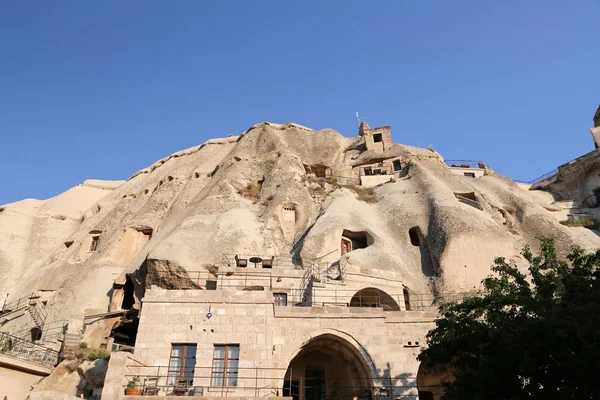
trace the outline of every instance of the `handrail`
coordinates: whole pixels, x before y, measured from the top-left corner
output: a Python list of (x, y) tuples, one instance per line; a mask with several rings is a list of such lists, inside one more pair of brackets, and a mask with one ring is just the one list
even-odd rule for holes
[(47, 367), (53, 367), (57, 364), (59, 353), (54, 350), (25, 340), (4, 332), (0, 332), (0, 354), (13, 358), (22, 360)]
[[(485, 169), (486, 165), (481, 161), (475, 160), (453, 160), (447, 159), (449, 160), (444, 160), (448, 167), (455, 168), (474, 168)], [(456, 164), (461, 163), (458, 165)]]
[(159, 396), (181, 395), (186, 396), (228, 397), (232, 392), (237, 397), (279, 397), (280, 393), (290, 398), (295, 388), (304, 388), (315, 387), (314, 382), (318, 382), (318, 386), (329, 393), (333, 389), (354, 393), (361, 393), (360, 399), (381, 398), (392, 398), (401, 400), (416, 399), (418, 390), (428, 388), (438, 390), (442, 387), (438, 385), (419, 385), (383, 375), (349, 379), (341, 373), (327, 377), (327, 379), (297, 376), (293, 368), (234, 368), (234, 373), (227, 372), (219, 367), (206, 367), (194, 365), (188, 369), (170, 370), (169, 365), (157, 365), (155, 366), (128, 366), (130, 373), (123, 375), (124, 381), (130, 382), (135, 380), (139, 382), (137, 387), (142, 390), (142, 395)]
[(30, 303), (33, 298), (35, 298), (35, 293), (31, 293), (31, 294), (20, 298), (17, 300), (9, 303), (5, 303), (0, 311), (0, 314), (8, 312), (12, 312), (31, 305)]
[(390, 293), (375, 288), (358, 290), (346, 289), (333, 289), (311, 287), (307, 290), (295, 289), (287, 290), (287, 304), (281, 306), (296, 307), (323, 307), (330, 306), (375, 308), (381, 308), (385, 311), (436, 311), (440, 305), (450, 302), (460, 302), (465, 298), (480, 293), (476, 292), (453, 292), (433, 294), (429, 293), (414, 293), (410, 292)]
[(540, 182), (558, 173), (558, 169), (556, 169), (554, 170), (549, 172), (530, 181), (528, 183), (532, 185)]

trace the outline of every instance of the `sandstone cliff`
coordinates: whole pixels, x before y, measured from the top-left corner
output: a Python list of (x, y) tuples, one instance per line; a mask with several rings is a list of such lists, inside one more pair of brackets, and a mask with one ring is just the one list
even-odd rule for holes
[[(552, 211), (550, 195), (530, 192), (488, 168), (484, 177), (473, 179), (454, 174), (437, 152), (396, 144), (382, 151), (365, 150), (360, 138), (349, 139), (330, 129), (317, 131), (294, 124), (257, 124), (239, 136), (211, 140), (202, 145), (175, 153), (121, 182), (89, 181), (45, 202), (30, 199), (2, 206), (0, 214), (0, 292), (12, 300), (36, 291), (47, 303), (48, 321), (73, 319), (121, 308), (117, 292), (129, 275), (134, 281), (137, 307), (144, 292), (146, 275), (179, 274), (186, 280), (186, 272), (218, 268), (225, 254), (262, 254), (304, 260), (319, 258), (333, 262), (342, 258), (349, 269), (378, 270), (398, 278), (414, 293), (462, 292), (476, 289), (497, 255), (518, 261), (521, 248), (526, 244), (535, 245), (538, 235), (556, 236), (561, 252), (575, 245), (590, 249), (600, 247), (600, 238), (591, 230), (561, 226)], [(393, 181), (375, 187), (368, 202), (362, 200), (361, 189), (351, 185), (357, 166), (397, 157), (403, 168)], [(344, 231), (364, 233), (369, 246), (341, 256), (339, 239)], [(306, 173), (325, 167), (330, 178), (318, 179)], [(471, 205), (457, 201), (456, 193), (474, 199)], [(422, 246), (411, 245), (410, 229), (417, 234)], [(95, 335), (98, 342), (111, 330), (108, 325)], [(293, 210), (292, 222), (283, 215), (284, 209)]]

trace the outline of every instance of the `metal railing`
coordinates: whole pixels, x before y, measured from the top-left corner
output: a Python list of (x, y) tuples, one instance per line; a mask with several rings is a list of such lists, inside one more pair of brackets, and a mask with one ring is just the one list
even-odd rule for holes
[(485, 169), (486, 165), (482, 162), (477, 160), (445, 160), (445, 162), (449, 167), (454, 168), (472, 168)]
[(471, 199), (455, 194), (455, 196), (459, 202), (463, 203), (478, 209), (481, 210), (483, 210), (483, 208), (481, 204), (477, 201)]
[(138, 388), (142, 389), (142, 394), (146, 395), (213, 396), (260, 397), (277, 396), (283, 388), (282, 381), (279, 377), (284, 375), (287, 369), (279, 368), (233, 368), (229, 365), (228, 373), (224, 373), (223, 369), (216, 370), (211, 367), (200, 367), (196, 366), (185, 370), (178, 368), (171, 368), (167, 365), (149, 366), (136, 365), (127, 367), (130, 373), (123, 375), (128, 383), (136, 378), (139, 382)]
[(558, 173), (558, 169), (556, 169), (554, 170), (549, 172), (530, 181), (528, 183), (532, 185), (542, 181)]
[(9, 357), (48, 367), (53, 367), (57, 364), (59, 353), (56, 351), (46, 347), (33, 343), (3, 332), (0, 332), (0, 354)]
[[(246, 264), (245, 268), (260, 268), (264, 269), (273, 268), (288, 268), (301, 269), (303, 268), (302, 263), (295, 262), (292, 257), (284, 257), (269, 255), (268, 256), (253, 254), (223, 254), (222, 259), (222, 265), (232, 267), (238, 267), (239, 263), (236, 259), (236, 255), (239, 260), (244, 260)], [(270, 267), (266, 267), (265, 263), (259, 262), (255, 263), (248, 261), (252, 258), (258, 258), (267, 261), (273, 260)]]
[(443, 304), (451, 302), (460, 302), (465, 298), (477, 294), (473, 292), (463, 292), (434, 294), (430, 293), (421, 294), (415, 293), (387, 293), (376, 288), (369, 288), (360, 290), (336, 289), (312, 287), (304, 290), (300, 289), (281, 290), (287, 294), (287, 301), (284, 305), (279, 302), (278, 306), (299, 307), (325, 307), (329, 306), (346, 307), (381, 308), (385, 311), (435, 311)]
[(438, 393), (443, 389), (439, 386), (417, 386), (416, 379), (411, 383), (387, 376), (368, 378), (340, 376), (307, 377), (300, 373), (294, 374), (293, 368), (235, 368), (224, 374), (222, 369), (193, 366), (186, 370), (169, 370), (169, 366), (128, 366), (129, 372), (124, 375), (125, 380), (140, 390), (144, 396), (195, 396), (218, 397), (290, 397), (300, 400), (315, 398), (323, 398), (345, 400), (369, 400), (382, 399), (418, 400), (419, 391), (433, 391)]
[(15, 301), (9, 303), (5, 303), (0, 311), (0, 315), (15, 311), (30, 306), (36, 297), (34, 292), (32, 294), (22, 297)]
[(184, 271), (177, 276), (169, 275), (163, 275), (153, 276), (149, 281), (150, 284), (173, 290), (216, 290), (228, 288), (246, 290), (270, 290), (272, 287), (273, 278), (271, 273), (263, 270), (255, 271), (248, 270), (216, 272), (211, 272), (204, 269), (199, 271)]

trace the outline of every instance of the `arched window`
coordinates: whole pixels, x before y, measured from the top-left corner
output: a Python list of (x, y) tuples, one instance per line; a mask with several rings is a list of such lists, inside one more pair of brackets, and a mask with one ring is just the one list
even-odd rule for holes
[(420, 246), (421, 244), (421, 240), (422, 234), (419, 227), (414, 227), (409, 229), (409, 235), (411, 243), (414, 246)]
[(399, 311), (400, 307), (393, 297), (381, 290), (376, 288), (366, 288), (358, 291), (352, 298), (349, 305), (351, 307), (380, 307), (384, 309), (384, 311)]

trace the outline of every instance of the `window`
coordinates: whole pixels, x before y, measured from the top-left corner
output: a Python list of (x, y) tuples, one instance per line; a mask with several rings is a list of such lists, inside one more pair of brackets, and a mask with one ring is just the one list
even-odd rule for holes
[(168, 372), (168, 385), (175, 385), (184, 380), (188, 386), (193, 384), (194, 370), (196, 362), (196, 352), (197, 348), (196, 344), (172, 344), (172, 348), (171, 353)]
[(373, 139), (375, 143), (380, 142), (382, 142), (382, 134), (374, 134), (373, 137)]
[(393, 163), (393, 167), (394, 171), (398, 171), (401, 170), (401, 164), (400, 160), (394, 160)]
[(274, 305), (277, 306), (287, 306), (287, 293), (274, 293)]
[(237, 386), (238, 376), (239, 352), (239, 345), (215, 345), (214, 347), (212, 371), (211, 382), (211, 386)]
[(342, 255), (352, 251), (352, 242), (349, 240), (345, 238), (342, 238), (341, 241), (341, 253)]
[(464, 176), (470, 178), (475, 178), (475, 173), (466, 173), (465, 171)]
[(92, 236), (92, 241), (89, 248), (89, 252), (94, 252), (97, 250), (99, 242), (100, 236), (98, 235), (94, 236)]
[(434, 399), (433, 392), (429, 391), (418, 391), (418, 396), (419, 400), (432, 400)]
[(364, 174), (368, 176), (373, 175), (373, 172), (371, 167), (367, 167), (365, 168), (364, 169)]
[(206, 280), (206, 290), (217, 290), (217, 281), (215, 280)]
[(420, 246), (420, 228), (416, 227), (412, 227), (414, 228), (409, 229), (409, 235), (411, 243), (414, 246)]

